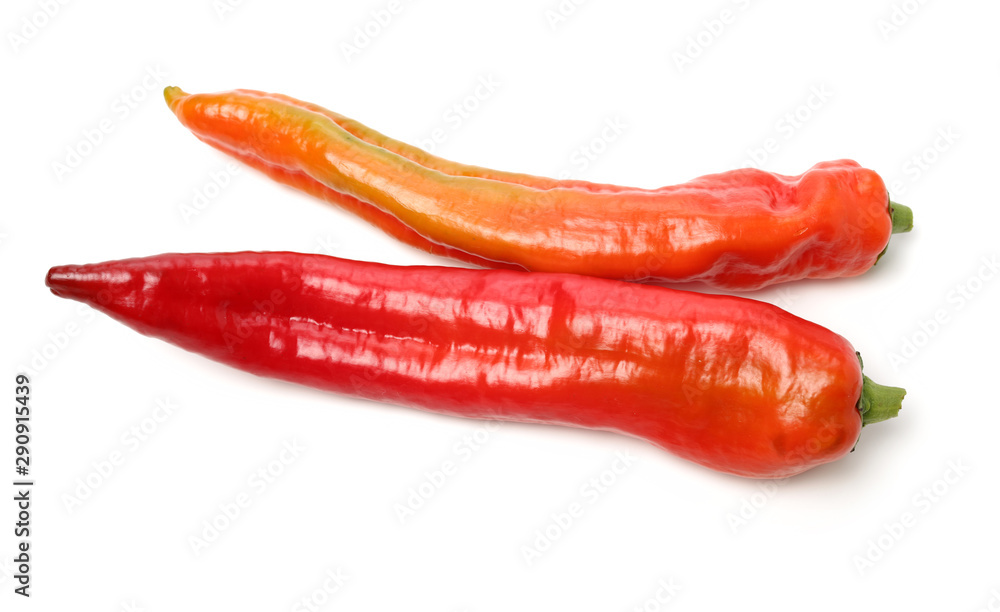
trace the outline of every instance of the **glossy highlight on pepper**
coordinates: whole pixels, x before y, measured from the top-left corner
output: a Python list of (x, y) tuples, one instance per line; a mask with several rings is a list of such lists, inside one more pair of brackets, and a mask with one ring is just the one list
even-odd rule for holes
[(885, 251), (891, 234), (911, 229), (913, 215), (907, 207), (891, 202), (880, 175), (849, 160), (824, 162), (795, 177), (749, 168), (704, 176), (679, 185), (642, 189), (497, 171), (448, 161), (392, 139), (332, 111), (282, 95), (243, 90), (211, 94), (190, 94), (169, 86), (163, 93), (171, 110), (198, 138), (282, 182), (345, 208), (403, 242), (433, 253), (488, 267), (583, 274), (608, 278), (675, 283), (700, 282), (730, 290), (751, 290), (796, 279), (858, 276), (871, 268)]
[(136, 330), (245, 371), (357, 397), (465, 417), (554, 424), (619, 432), (646, 440), (681, 457), (723, 472), (757, 478), (782, 478), (840, 458), (855, 446), (863, 424), (896, 416), (905, 391), (877, 385), (864, 376), (853, 346), (839, 335), (768, 304), (733, 296), (709, 295), (571, 274), (385, 265), (310, 254), (241, 252), (217, 254), (171, 254), (86, 265), (56, 266), (45, 279), (54, 294), (88, 304)]

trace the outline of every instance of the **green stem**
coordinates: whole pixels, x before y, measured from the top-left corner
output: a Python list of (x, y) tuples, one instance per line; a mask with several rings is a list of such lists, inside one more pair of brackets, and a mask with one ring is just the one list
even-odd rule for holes
[(892, 221), (892, 234), (910, 232), (913, 227), (913, 216), (912, 209), (904, 205), (891, 201), (889, 202)]
[(906, 393), (905, 389), (877, 384), (868, 377), (863, 375), (863, 388), (858, 407), (861, 413), (863, 426), (868, 424), (880, 422), (897, 416), (902, 407), (902, 401)]

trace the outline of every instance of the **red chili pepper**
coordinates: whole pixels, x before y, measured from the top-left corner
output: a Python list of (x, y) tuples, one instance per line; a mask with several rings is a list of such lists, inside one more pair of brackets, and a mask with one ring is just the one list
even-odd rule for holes
[(802, 175), (788, 177), (750, 168), (700, 177), (684, 184), (649, 190), (577, 181), (562, 181), (453, 163), (394, 140), (336, 113), (289, 97), (246, 90), (190, 95), (173, 86), (163, 92), (172, 111), (198, 138), (283, 182), (346, 208), (404, 242), (434, 253), (490, 267), (576, 273), (624, 280), (699, 281), (725, 289), (748, 290), (795, 279), (855, 276), (871, 268), (886, 248), (891, 233), (910, 230), (913, 216), (908, 208), (891, 202), (881, 177), (849, 160), (820, 163)]
[(855, 349), (841, 336), (768, 304), (731, 296), (707, 295), (577, 275), (431, 267), (399, 267), (294, 253), (172, 254), (50, 270), (46, 280), (53, 293), (89, 304), (137, 330), (246, 371), (359, 397), (467, 417), (558, 424), (619, 432), (642, 438), (687, 459), (724, 472), (759, 478), (783, 478), (841, 457), (852, 449), (863, 425), (897, 415), (904, 390), (875, 384), (863, 375)]

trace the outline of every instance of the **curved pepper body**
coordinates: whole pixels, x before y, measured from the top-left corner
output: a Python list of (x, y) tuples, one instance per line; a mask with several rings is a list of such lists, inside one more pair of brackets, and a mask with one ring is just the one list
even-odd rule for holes
[(859, 407), (864, 380), (854, 348), (839, 335), (768, 304), (732, 296), (698, 294), (659, 287), (575, 275), (429, 267), (400, 267), (291, 252), (169, 255), (51, 269), (46, 282), (56, 295), (86, 302), (138, 331), (249, 372), (354, 396), (458, 416), (554, 424), (620, 432), (643, 439), (691, 461), (724, 472), (758, 478), (783, 478), (846, 455), (856, 443), (863, 422)]
[(484, 266), (582, 274), (616, 279), (703, 283), (730, 290), (750, 290), (795, 279), (855, 276), (871, 268), (887, 245), (894, 226), (888, 195), (880, 176), (850, 160), (819, 163), (801, 176), (784, 176), (750, 168), (700, 177), (684, 184), (648, 189), (549, 179), (452, 163), (395, 140), (330, 111), (283, 96), (243, 90), (214, 94), (187, 94), (170, 87), (164, 93), (173, 112), (197, 137), (288, 184), (343, 206), (412, 246)]

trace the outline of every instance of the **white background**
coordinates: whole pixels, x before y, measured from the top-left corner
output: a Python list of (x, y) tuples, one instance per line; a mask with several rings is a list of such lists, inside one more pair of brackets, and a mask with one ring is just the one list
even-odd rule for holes
[[(0, 425), (0, 604), (4, 609), (145, 610), (213, 609), (290, 610), (306, 597), (331, 610), (541, 610), (900, 609), (975, 610), (1000, 606), (998, 495), (997, 311), (1000, 276), (983, 263), (998, 258), (996, 188), (1000, 59), (995, 29), (1000, 9), (994, 2), (865, 1), (563, 2), (564, 21), (553, 21), (559, 3), (518, 0), (490, 4), (437, 0), (400, 0), (390, 21), (352, 54), (344, 49), (376, 14), (385, 22), (388, 0), (356, 2), (49, 2), (18, 0), (4, 4), (4, 127), (0, 270), (5, 402), (13, 403), (15, 373), (31, 370), (33, 415), (32, 598), (13, 596), (13, 410), (5, 410)], [(763, 169), (798, 175), (817, 161), (849, 157), (883, 174), (895, 198), (915, 209), (916, 230), (896, 237), (876, 270), (855, 279), (797, 283), (753, 294), (844, 335), (861, 351), (872, 379), (909, 389), (901, 418), (866, 429), (854, 454), (771, 488), (689, 464), (636, 440), (605, 433), (512, 424), (488, 433), (481, 423), (352, 400), (240, 373), (139, 334), (44, 289), (48, 267), (177, 251), (296, 250), (402, 264), (451, 263), (403, 246), (347, 214), (244, 169), (234, 174), (226, 157), (193, 138), (165, 108), (160, 91), (170, 83), (196, 93), (243, 87), (279, 92), (324, 105), (401, 140), (417, 144), (439, 128), (445, 136), (434, 152), (451, 159), (509, 170), (653, 187), (739, 166), (773, 138)], [(531, 565), (522, 550), (575, 501), (585, 512)], [(402, 522), (394, 509), (448, 460), (458, 467), (414, 515)], [(252, 502), (198, 555), (190, 541), (243, 492)], [(305, 449), (264, 490), (249, 479), (293, 441)], [(618, 452), (636, 459), (595, 502), (582, 486), (611, 467)], [(322, 590), (329, 571), (348, 577), (334, 594)], [(105, 478), (93, 474), (116, 451), (123, 459)], [(489, 438), (473, 452), (456, 452), (464, 437)], [(174, 406), (169, 418), (153, 421), (158, 401)], [(126, 434), (134, 426), (152, 431), (140, 444)], [(589, 161), (580, 147), (602, 151)], [(909, 527), (892, 526), (911, 512)]]

